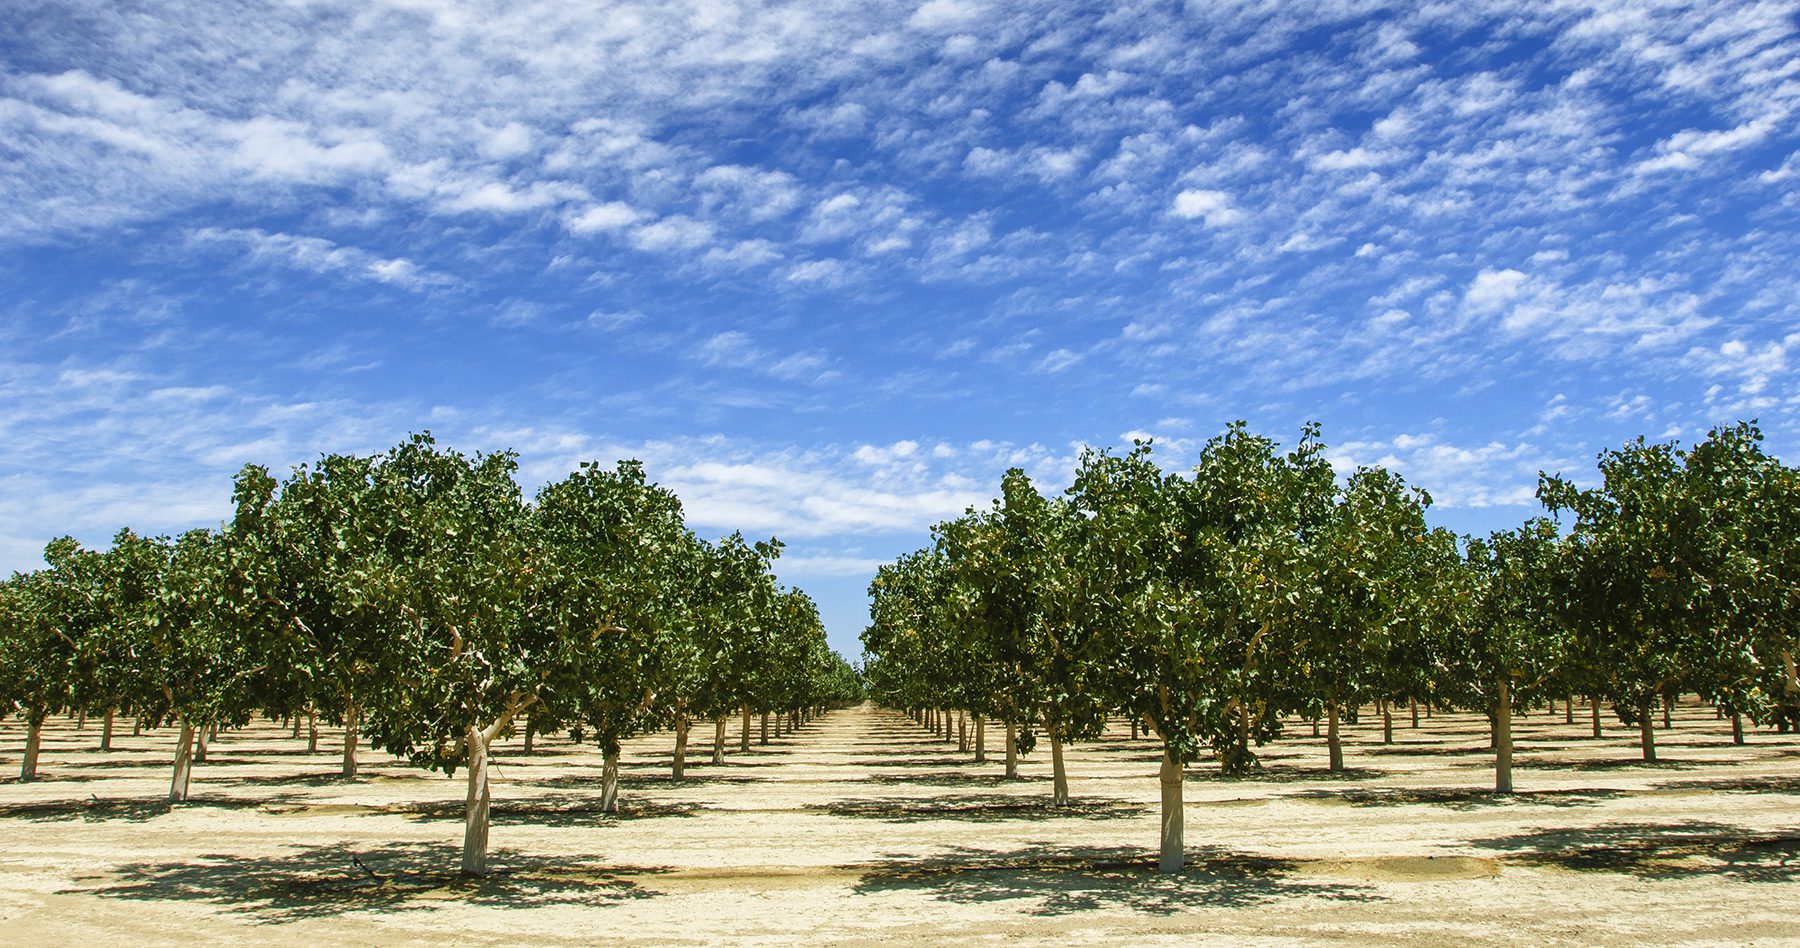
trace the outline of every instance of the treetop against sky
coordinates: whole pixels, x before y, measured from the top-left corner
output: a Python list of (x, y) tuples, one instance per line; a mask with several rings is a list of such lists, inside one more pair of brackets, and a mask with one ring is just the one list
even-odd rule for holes
[(0, 527), (0, 569), (31, 569), (52, 535), (101, 544), (121, 525), (163, 533), (226, 518), (231, 474), (246, 461), (281, 470), (326, 452), (373, 453), (424, 427), (465, 450), (518, 449), (527, 493), (589, 459), (641, 458), (701, 530), (782, 537), (781, 578), (816, 595), (837, 648), (853, 653), (874, 566), (922, 543), (928, 525), (995, 496), (1001, 470), (1020, 465), (1048, 490), (1066, 485), (1080, 449), (1155, 435), (1164, 466), (1186, 468), (1199, 444), (1236, 417), (1287, 441), (1318, 418), (1338, 472), (1379, 461), (1433, 494), (1435, 522), (1479, 533), (1522, 522), (1540, 469), (1592, 479), (1594, 453), (1637, 434), (1697, 441), (1711, 424), (1759, 416), (1775, 453), (1792, 456), (1800, 385), (1786, 352), (1800, 341), (1800, 3), (1321, 3), (608, 3), (316, 0), (252, 8), (200, 1), (118, 5), (19, 0), (0, 17)]

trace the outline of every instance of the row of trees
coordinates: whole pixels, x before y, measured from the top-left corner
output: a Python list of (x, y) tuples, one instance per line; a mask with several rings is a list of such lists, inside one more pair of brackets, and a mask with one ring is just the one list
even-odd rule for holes
[(721, 755), (726, 718), (735, 714), (762, 714), (764, 728), (861, 695), (856, 672), (828, 648), (816, 607), (803, 592), (778, 586), (770, 570), (779, 542), (704, 541), (685, 525), (677, 497), (647, 480), (638, 461), (587, 465), (523, 500), (510, 453), (461, 455), (421, 433), (378, 456), (326, 456), (281, 480), (253, 464), (237, 475), (231, 521), (169, 539), (121, 531), (103, 552), (62, 537), (47, 546), (45, 568), (0, 582), (0, 699), (28, 728), (22, 778), (34, 777), (43, 722), (57, 712), (105, 715), (107, 737), (116, 713), (178, 730), (169, 800), (186, 800), (196, 739), (219, 726), (240, 726), (256, 715), (320, 718), (345, 728), (343, 774), (354, 777), (361, 740), (432, 770), (467, 772), (463, 871), (485, 872), (489, 815), (488, 763), (492, 742), (518, 728), (567, 728), (592, 736), (602, 752), (602, 811), (616, 808), (620, 739), (670, 725), (678, 734), (673, 775), (681, 778), (690, 721), (714, 720)]
[(1006, 472), (997, 501), (933, 528), (934, 544), (882, 568), (871, 586), (872, 622), (864, 633), (865, 674), (878, 700), (905, 709), (955, 709), (1007, 728), (1008, 774), (1041, 729), (1051, 746), (1056, 804), (1068, 802), (1062, 744), (1096, 736), (1110, 712), (1147, 727), (1163, 742), (1161, 867), (1174, 872), (1183, 866), (1182, 772), (1208, 748), (1228, 775), (1256, 769), (1256, 747), (1279, 736), (1284, 719), (1324, 720), (1331, 770), (1344, 768), (1339, 725), (1369, 703), (1413, 702), (1484, 712), (1493, 724), (1497, 792), (1512, 791), (1510, 724), (1514, 706), (1580, 694), (1611, 705), (1624, 722), (1641, 726), (1644, 758), (1655, 760), (1652, 706), (1676, 692), (1696, 692), (1755, 722), (1794, 718), (1800, 698), (1794, 660), (1800, 588), (1800, 474), (1764, 452), (1754, 424), (1721, 428), (1689, 450), (1639, 440), (1600, 455), (1597, 487), (1542, 475), (1538, 495), (1550, 514), (1484, 538), (1460, 537), (1426, 523), (1429, 496), (1380, 466), (1336, 478), (1315, 425), (1288, 452), (1238, 423), (1206, 444), (1190, 476), (1164, 473), (1142, 441), (1129, 453), (1086, 452), (1066, 493), (1046, 498), (1018, 469)]

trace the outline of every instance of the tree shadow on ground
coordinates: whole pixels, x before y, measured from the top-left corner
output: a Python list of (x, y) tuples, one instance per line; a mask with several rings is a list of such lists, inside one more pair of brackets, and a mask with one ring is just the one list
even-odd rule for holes
[[(620, 799), (618, 813), (606, 813), (600, 808), (598, 790), (592, 793), (546, 794), (520, 799), (495, 798), (491, 805), (492, 821), (497, 825), (528, 825), (536, 827), (561, 827), (603, 825), (629, 819), (696, 816), (708, 808), (702, 804), (684, 801), (661, 802)], [(417, 822), (462, 822), (465, 818), (465, 802), (447, 801), (412, 803), (385, 808), (384, 812), (398, 812)]]
[(1394, 744), (1361, 749), (1362, 753), (1377, 756), (1453, 756), (1492, 755), (1492, 749), (1485, 746), (1446, 746), (1431, 742), (1412, 743), (1398, 741)]
[(1659, 790), (1695, 790), (1715, 792), (1782, 793), (1800, 794), (1800, 776), (1763, 776), (1722, 779), (1702, 779), (1667, 781), (1656, 784)]
[(1389, 772), (1381, 769), (1348, 767), (1335, 773), (1325, 767), (1271, 763), (1249, 772), (1233, 775), (1214, 770), (1187, 770), (1186, 779), (1205, 782), (1252, 783), (1262, 781), (1280, 783), (1310, 781), (1358, 781), (1378, 779), (1387, 776)]
[(897, 823), (914, 823), (938, 821), (976, 822), (1021, 821), (1043, 821), (1067, 819), (1100, 820), (1136, 818), (1148, 811), (1145, 805), (1120, 800), (1100, 799), (1078, 799), (1063, 807), (1052, 806), (1048, 799), (1006, 794), (939, 795), (928, 800), (904, 799), (852, 799), (805, 806), (806, 811), (845, 817), (871, 819)]
[(1002, 773), (971, 773), (959, 771), (943, 771), (920, 773), (878, 773), (854, 779), (854, 782), (890, 785), (959, 786), (1015, 786), (1023, 784), (1042, 783), (1044, 779), (1022, 777), (1008, 778)]
[[(1623, 769), (1640, 768), (1671, 770), (1687, 770), (1709, 766), (1706, 762), (1672, 759), (1663, 759), (1653, 762), (1648, 762), (1638, 758), (1613, 758), (1580, 760), (1576, 761), (1536, 758), (1515, 758), (1513, 765), (1515, 769), (1540, 770), (1558, 770), (1582, 772), (1605, 772)], [(1476, 763), (1467, 766), (1492, 766)]]
[[(766, 783), (772, 778), (764, 776), (741, 774), (690, 774), (677, 781), (666, 773), (627, 772), (620, 774), (619, 783), (621, 789), (665, 789), (703, 786)], [(602, 776), (599, 768), (595, 767), (581, 773), (552, 777), (514, 780), (515, 785), (551, 789), (584, 789), (598, 795), (602, 786)]]
[[(940, 767), (972, 764), (972, 757), (965, 758), (953, 751), (947, 750), (944, 754), (926, 757), (906, 757), (902, 758), (875, 756), (864, 758), (850, 758), (844, 762), (848, 766), (886, 768), (907, 768)], [(991, 760), (986, 766), (992, 765), (995, 761)]]
[(1758, 833), (1740, 827), (1706, 821), (1685, 821), (1677, 823), (1612, 823), (1589, 827), (1539, 829), (1507, 836), (1473, 840), (1472, 845), (1509, 852), (1508, 860), (1571, 870), (1616, 872), (1658, 879), (1672, 879), (1717, 876), (1742, 882), (1781, 883), (1800, 881), (1800, 829)]
[(1595, 806), (1604, 800), (1628, 795), (1627, 791), (1607, 789), (1538, 790), (1499, 794), (1490, 790), (1469, 788), (1411, 788), (1391, 789), (1349, 788), (1337, 791), (1319, 790), (1302, 790), (1288, 795), (1292, 798), (1322, 800), (1341, 802), (1361, 807), (1373, 807), (1422, 804), (1443, 806), (1455, 810), (1471, 810), (1500, 805), (1522, 804), (1561, 807)]
[(1294, 878), (1295, 862), (1212, 849), (1190, 850), (1186, 870), (1176, 874), (1157, 873), (1155, 860), (1139, 849), (1074, 847), (1042, 844), (1009, 852), (958, 849), (948, 856), (922, 860), (911, 866), (867, 872), (853, 888), (858, 894), (921, 893), (937, 900), (964, 904), (1024, 900), (1030, 915), (1051, 916), (1116, 908), (1154, 915), (1169, 915), (1192, 909), (1257, 906), (1285, 898), (1310, 897), (1363, 902), (1377, 898), (1368, 887)]
[(365, 847), (342, 844), (297, 847), (283, 855), (260, 857), (212, 854), (185, 861), (125, 865), (98, 877), (100, 886), (68, 890), (61, 894), (90, 894), (125, 900), (205, 902), (267, 922), (284, 922), (364, 911), (388, 912), (429, 909), (442, 902), (505, 908), (526, 908), (549, 905), (604, 905), (661, 895), (625, 877), (653, 872), (648, 869), (605, 867), (586, 857), (534, 857), (503, 850), (490, 854), (491, 875), (472, 878), (459, 875), (460, 849), (449, 845), (407, 844)]
[(169, 813), (173, 808), (237, 810), (256, 808), (269, 801), (196, 796), (181, 804), (171, 804), (165, 797), (137, 798), (101, 798), (91, 795), (84, 799), (52, 801), (0, 805), (0, 819), (21, 819), (39, 822), (78, 820), (89, 822), (144, 822)]

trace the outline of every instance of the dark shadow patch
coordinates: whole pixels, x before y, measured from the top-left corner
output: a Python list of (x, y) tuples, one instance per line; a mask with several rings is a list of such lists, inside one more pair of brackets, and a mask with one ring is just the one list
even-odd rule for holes
[(835, 816), (880, 820), (885, 822), (916, 823), (944, 820), (961, 822), (1040, 821), (1067, 819), (1102, 820), (1135, 818), (1147, 812), (1147, 806), (1126, 801), (1103, 799), (1076, 799), (1066, 806), (1055, 807), (1046, 799), (1004, 794), (964, 794), (939, 796), (929, 801), (905, 799), (856, 799), (809, 805), (803, 808), (806, 812), (820, 812)]
[(1672, 770), (1689, 770), (1710, 766), (1706, 762), (1670, 759), (1663, 759), (1649, 763), (1640, 758), (1612, 758), (1580, 760), (1576, 761), (1534, 758), (1516, 758), (1513, 765), (1515, 769), (1540, 770), (1557, 770), (1581, 772), (1605, 772), (1636, 768)]
[(1542, 829), (1508, 836), (1474, 840), (1473, 845), (1509, 853), (1507, 860), (1579, 871), (1602, 871), (1665, 879), (1717, 876), (1742, 882), (1789, 883), (1800, 880), (1800, 829), (1761, 833), (1735, 826), (1705, 821), (1686, 821), (1678, 823), (1611, 823), (1593, 827)]
[(1669, 790), (1694, 790), (1716, 792), (1777, 793), (1800, 794), (1800, 776), (1766, 776), (1709, 780), (1703, 779), (1668, 781), (1657, 784), (1658, 789)]
[(1239, 775), (1227, 775), (1215, 770), (1187, 770), (1187, 779), (1211, 782), (1253, 782), (1264, 781), (1280, 783), (1311, 781), (1361, 781), (1378, 779), (1389, 775), (1388, 771), (1382, 769), (1349, 767), (1337, 772), (1333, 772), (1324, 767), (1283, 764), (1266, 764), (1259, 769)]
[(848, 778), (856, 782), (889, 785), (954, 786), (1013, 786), (1043, 781), (1019, 778), (1006, 778), (1003, 773), (973, 773), (958, 771), (940, 771), (921, 773), (878, 773), (858, 778)]
[(429, 909), (439, 902), (511, 908), (574, 904), (599, 906), (661, 895), (628, 879), (654, 870), (607, 868), (590, 859), (533, 857), (502, 850), (490, 855), (491, 874), (483, 877), (459, 876), (460, 850), (454, 846), (411, 844), (365, 847), (335, 844), (294, 847), (293, 853), (261, 858), (209, 854), (189, 861), (125, 865), (97, 878), (105, 881), (95, 887), (64, 890), (63, 894), (90, 894), (108, 898), (153, 902), (175, 901), (208, 903), (267, 922), (286, 922), (363, 911), (390, 912)]
[(869, 871), (853, 888), (860, 894), (897, 892), (922, 894), (937, 900), (963, 904), (1015, 901), (1029, 902), (1029, 915), (1056, 916), (1093, 910), (1122, 909), (1153, 915), (1171, 915), (1190, 909), (1257, 906), (1283, 899), (1306, 897), (1365, 902), (1377, 898), (1368, 887), (1294, 878), (1295, 862), (1217, 850), (1190, 850), (1184, 872), (1171, 874), (1157, 872), (1155, 860), (1133, 849), (1068, 847), (1043, 844), (1003, 854), (966, 849), (904, 867)]
[(1490, 790), (1466, 788), (1410, 788), (1398, 789), (1348, 788), (1340, 791), (1314, 790), (1297, 791), (1287, 795), (1291, 798), (1339, 801), (1360, 807), (1374, 807), (1408, 805), (1436, 805), (1458, 810), (1471, 810), (1493, 806), (1522, 804), (1561, 807), (1594, 806), (1605, 800), (1629, 795), (1628, 791), (1605, 789), (1519, 791), (1509, 794), (1496, 793)]

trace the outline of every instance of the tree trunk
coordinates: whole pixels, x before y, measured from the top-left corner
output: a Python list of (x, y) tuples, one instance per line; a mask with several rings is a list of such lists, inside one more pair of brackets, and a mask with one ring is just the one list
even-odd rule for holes
[(1311, 735), (1314, 739), (1320, 737), (1319, 719), (1315, 717), (1311, 721)]
[(187, 801), (193, 761), (193, 751), (196, 738), (195, 729), (192, 724), (182, 718), (179, 722), (179, 736), (169, 796), (170, 803), (178, 803)]
[(207, 761), (207, 754), (211, 727), (203, 725), (198, 730), (195, 752), (193, 758), (194, 762), (203, 763)]
[(1385, 698), (1381, 704), (1381, 711), (1383, 718), (1383, 745), (1391, 745), (1393, 741), (1393, 722), (1391, 705)]
[(672, 772), (672, 779), (679, 781), (684, 778), (686, 750), (689, 736), (690, 722), (686, 716), (678, 712), (675, 727), (675, 734), (676, 740), (673, 759)]
[(132, 736), (135, 738), (141, 736), (142, 726), (142, 717), (138, 717), (134, 719)]
[(942, 716), (942, 722), (943, 740), (947, 743), (954, 739), (954, 718), (947, 709)]
[(1133, 741), (1137, 740), (1139, 736), (1138, 722), (1135, 715), (1131, 715), (1129, 721), (1129, 739)]
[(742, 710), (742, 722), (739, 747), (740, 751), (745, 753), (749, 751), (751, 743), (752, 715), (751, 709), (747, 703)]
[(726, 735), (726, 717), (718, 717), (714, 719), (715, 733), (712, 751), (711, 762), (716, 765), (724, 763), (724, 747)]
[(957, 731), (958, 749), (959, 753), (968, 752), (968, 735), (966, 711), (959, 710), (957, 717)]
[(1646, 762), (1656, 762), (1655, 739), (1652, 702), (1645, 700), (1639, 708), (1642, 759)]
[(771, 714), (768, 710), (761, 713), (760, 724), (760, 745), (768, 745), (770, 740), (770, 730)]
[(1509, 679), (1503, 675), (1498, 683), (1498, 700), (1494, 718), (1495, 772), (1495, 791), (1500, 794), (1511, 794), (1513, 790), (1512, 767), (1513, 749), (1511, 729), (1512, 699)]
[(307, 717), (308, 725), (308, 754), (317, 753), (319, 736), (316, 712), (309, 712)]
[(1572, 694), (1565, 694), (1565, 725), (1572, 725), (1574, 720), (1574, 713), (1573, 698)]
[(1005, 778), (1012, 779), (1017, 777), (1017, 735), (1016, 724), (1009, 721), (1006, 725), (1005, 770)]
[(37, 767), (40, 754), (42, 729), (44, 720), (41, 715), (27, 720), (27, 738), (21, 770), (20, 782), (31, 782), (36, 779)]
[(1416, 730), (1419, 726), (1419, 709), (1417, 699), (1409, 699), (1411, 719), (1410, 727)]
[(114, 731), (116, 709), (109, 707), (105, 714), (100, 745), (100, 750), (106, 752), (111, 750), (112, 739)]
[(1590, 696), (1589, 700), (1591, 713), (1591, 723), (1592, 735), (1595, 739), (1602, 737), (1602, 722), (1598, 697)]
[(468, 755), (467, 768), (467, 793), (465, 809), (465, 834), (461, 866), (461, 874), (473, 876), (485, 875), (489, 832), (491, 796), (488, 777), (488, 746), (480, 727), (472, 725), (466, 731), (465, 741)]
[(1662, 711), (1663, 729), (1672, 729), (1672, 711), (1675, 701), (1675, 695), (1672, 693), (1665, 693), (1663, 697), (1663, 709)]
[(298, 740), (301, 730), (301, 717), (298, 715), (294, 715), (291, 722), (292, 728), (291, 739)]
[(524, 726), (523, 753), (528, 756), (534, 754), (535, 734), (534, 719), (528, 716)]
[(618, 813), (617, 801), (619, 784), (619, 767), (620, 747), (617, 737), (607, 737), (601, 741), (603, 753), (602, 792), (600, 804), (601, 813)]
[(1183, 787), (1183, 769), (1175, 760), (1169, 750), (1165, 748), (1159, 775), (1161, 794), (1161, 823), (1159, 871), (1167, 873), (1181, 872), (1185, 864)]
[(1734, 710), (1731, 714), (1732, 736), (1733, 744), (1741, 746), (1745, 744), (1745, 737), (1742, 714)]
[(1063, 744), (1054, 727), (1046, 727), (1051, 745), (1053, 770), (1053, 805), (1059, 807), (1066, 806), (1070, 803), (1063, 751)]
[(1344, 761), (1339, 724), (1339, 712), (1337, 704), (1334, 700), (1327, 703), (1327, 739), (1329, 755), (1328, 771), (1335, 773), (1342, 772), (1344, 768)]
[(975, 763), (986, 763), (985, 730), (985, 718), (978, 715), (975, 719), (974, 758)]
[(356, 776), (358, 771), (357, 751), (359, 732), (359, 709), (354, 701), (347, 704), (345, 715), (345, 733), (342, 751), (341, 774), (348, 779)]

